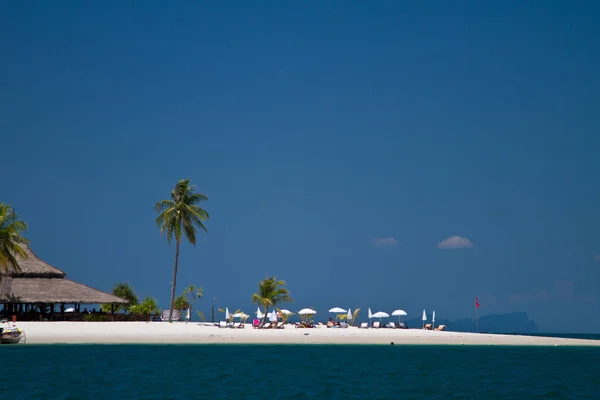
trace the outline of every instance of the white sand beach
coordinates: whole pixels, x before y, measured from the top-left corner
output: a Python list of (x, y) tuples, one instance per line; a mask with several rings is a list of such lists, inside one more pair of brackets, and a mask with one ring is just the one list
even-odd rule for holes
[(417, 329), (404, 330), (400, 329), (386, 329), (332, 328), (320, 327), (308, 329), (299, 329), (289, 324), (283, 329), (254, 329), (249, 325), (244, 329), (220, 328), (199, 323), (133, 322), (18, 322), (16, 326), (26, 331), (26, 344), (75, 343), (120, 344), (193, 344), (227, 344), (381, 344), (390, 345), (391, 341), (398, 345), (485, 345), (600, 346), (600, 341), (545, 337), (429, 331)]

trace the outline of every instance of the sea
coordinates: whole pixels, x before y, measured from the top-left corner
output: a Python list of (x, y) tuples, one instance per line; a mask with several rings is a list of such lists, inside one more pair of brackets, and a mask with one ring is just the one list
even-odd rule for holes
[(97, 399), (394, 399), (600, 399), (600, 347), (456, 346), (378, 345), (259, 345), (205, 344), (199, 345), (0, 345), (0, 399), (57, 399), (72, 400)]

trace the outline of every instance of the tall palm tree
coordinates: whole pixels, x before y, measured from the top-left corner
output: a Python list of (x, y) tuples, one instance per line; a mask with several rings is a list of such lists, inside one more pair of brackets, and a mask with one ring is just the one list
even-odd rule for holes
[(11, 271), (20, 271), (17, 258), (23, 259), (27, 258), (27, 254), (21, 244), (28, 244), (28, 240), (20, 234), (28, 229), (27, 224), (23, 221), (18, 220), (18, 217), (13, 208), (9, 204), (0, 203), (0, 272), (8, 273)]
[(165, 232), (169, 245), (174, 237), (176, 244), (176, 248), (173, 278), (171, 288), (171, 295), (169, 317), (169, 322), (171, 322), (175, 297), (176, 283), (178, 267), (179, 253), (182, 232), (190, 243), (195, 246), (197, 226), (206, 232), (208, 231), (203, 222), (209, 219), (208, 213), (198, 205), (203, 201), (209, 200), (203, 194), (195, 193), (195, 187), (190, 184), (190, 180), (179, 180), (172, 191), (170, 200), (162, 200), (156, 203), (155, 210), (160, 213), (156, 221), (160, 229), (161, 236)]
[(278, 280), (277, 277), (267, 277), (259, 283), (258, 292), (252, 295), (252, 302), (264, 307), (264, 318), (263, 322), (265, 322), (269, 310), (269, 306), (275, 307), (277, 304), (285, 302), (294, 302), (290, 295), (289, 289), (285, 288), (286, 282), (282, 280)]

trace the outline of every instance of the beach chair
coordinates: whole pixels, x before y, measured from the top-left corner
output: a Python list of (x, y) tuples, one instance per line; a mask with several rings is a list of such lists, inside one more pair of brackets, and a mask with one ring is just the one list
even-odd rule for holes
[(432, 324), (426, 324), (424, 327), (425, 330), (432, 330)]
[(271, 322), (267, 322), (263, 325), (262, 325), (261, 329), (270, 329), (272, 328), (272, 324)]
[(277, 329), (284, 329), (284, 323), (285, 322), (281, 321), (280, 322), (279, 321), (275, 327)]
[(231, 328), (235, 329), (239, 328), (239, 327), (241, 323), (240, 322), (236, 322), (232, 324), (231, 327)]
[(398, 328), (403, 329), (409, 329), (409, 328), (406, 323), (402, 322), (399, 322), (398, 327)]
[(359, 327), (359, 329), (367, 329), (369, 328), (369, 324), (366, 322), (362, 322)]
[(389, 328), (395, 329), (398, 328), (395, 324), (394, 322), (389, 322), (388, 324)]
[(340, 328), (347, 328), (350, 326), (345, 322), (340, 322)]
[(220, 321), (219, 324), (219, 328), (226, 328), (228, 325), (226, 321)]
[(373, 328), (381, 328), (381, 325), (379, 321), (375, 321), (373, 324)]
[(446, 327), (445, 325), (440, 325), (436, 328), (434, 329), (437, 331), (444, 331)]

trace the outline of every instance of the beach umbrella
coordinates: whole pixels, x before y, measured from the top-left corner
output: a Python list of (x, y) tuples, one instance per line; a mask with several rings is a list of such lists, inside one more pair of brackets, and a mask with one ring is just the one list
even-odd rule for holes
[(432, 329), (436, 328), (435, 327), (435, 311), (434, 309), (432, 316)]
[(372, 315), (373, 318), (379, 318), (381, 323), (381, 319), (384, 318), (388, 318), (389, 316), (390, 315), (382, 311), (379, 311)]
[(424, 328), (425, 322), (427, 319), (427, 317), (425, 309), (424, 308), (422, 316), (423, 326)]
[(228, 321), (230, 317), (230, 314), (228, 309), (226, 306), (225, 313), (225, 317), (226, 321)]
[(280, 313), (287, 315), (293, 314), (292, 312), (286, 309), (283, 309), (279, 311), (282, 312)]
[(191, 318), (190, 312), (190, 308), (188, 308), (186, 314), (186, 318), (189, 323), (190, 320), (190, 316)]
[(264, 316), (265, 315), (261, 312), (260, 308), (257, 308), (256, 316), (258, 319), (262, 319)]
[(270, 315), (269, 320), (272, 322), (277, 322), (278, 318), (277, 319), (277, 314), (274, 310)]
[(352, 316), (351, 310), (349, 307), (347, 314), (347, 318), (349, 321), (352, 320), (353, 314)]
[(401, 310), (399, 309), (392, 312), (392, 316), (398, 316), (398, 320), (400, 324), (400, 316), (405, 316), (408, 314), (403, 310)]
[(370, 321), (369, 321), (372, 326), (371, 320), (373, 317), (370, 307), (368, 309), (368, 317)]
[(316, 313), (316, 311), (312, 309), (308, 308), (301, 309), (303, 310), (298, 311), (298, 314), (302, 316), (302, 318), (304, 318), (311, 315), (315, 315)]
[(340, 314), (346, 313), (346, 310), (339, 307), (335, 307), (329, 310), (330, 313), (334, 313), (338, 314), (337, 316), (336, 314), (336, 318), (339, 318), (339, 315)]

